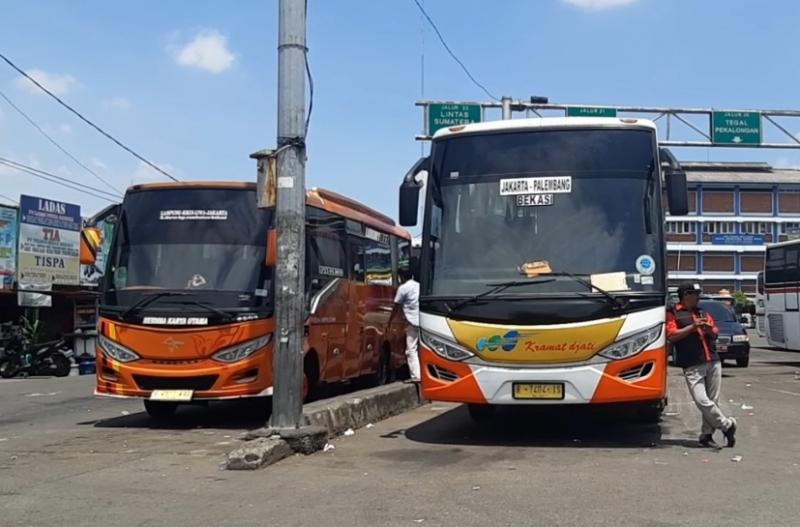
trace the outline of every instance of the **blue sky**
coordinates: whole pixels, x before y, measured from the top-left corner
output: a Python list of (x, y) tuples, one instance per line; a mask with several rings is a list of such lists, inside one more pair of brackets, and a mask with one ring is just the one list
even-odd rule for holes
[[(275, 145), (277, 1), (198, 2), (4, 1), (0, 50), (62, 95), (64, 99), (148, 158), (184, 179), (255, 179), (255, 163), (247, 157), (252, 151)], [(800, 3), (790, 0), (759, 3), (742, 0), (425, 0), (425, 6), (456, 53), (492, 92), (521, 98), (546, 94), (552, 102), (733, 108), (800, 108), (800, 73), (796, 57), (796, 26), (800, 18)], [(397, 208), (397, 188), (404, 173), (421, 153), (414, 138), (421, 128), (422, 114), (412, 103), (421, 96), (420, 54), (425, 53), (425, 97), (438, 99), (485, 100), (484, 94), (467, 79), (425, 26), (412, 0), (309, 0), (309, 46), (316, 91), (309, 141), (308, 185), (325, 187), (347, 194), (394, 216)], [(159, 176), (63, 110), (50, 99), (29, 89), (11, 69), (0, 63), (0, 88), (66, 148), (121, 190), (133, 182), (159, 180)], [(0, 99), (0, 155), (92, 185), (103, 185), (59, 152)], [(105, 202), (0, 168), (0, 193), (13, 197), (26, 193), (82, 204), (84, 215), (97, 211)], [(763, 160), (782, 165), (800, 165), (800, 152), (771, 150), (696, 149), (678, 152), (683, 159)]]

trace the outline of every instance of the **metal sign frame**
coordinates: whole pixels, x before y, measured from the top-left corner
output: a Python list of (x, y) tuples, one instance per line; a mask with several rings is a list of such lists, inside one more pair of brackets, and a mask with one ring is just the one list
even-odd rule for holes
[[(418, 101), (414, 104), (423, 108), (423, 133), (416, 136), (416, 140), (428, 140), (432, 138), (428, 133), (428, 107), (433, 104), (466, 105), (479, 106), (482, 121), (486, 121), (486, 110), (501, 109), (503, 119), (513, 119), (514, 112), (523, 113), (525, 117), (567, 116), (568, 108), (573, 107), (603, 110), (612, 109), (617, 112), (617, 117), (644, 118), (650, 119), (665, 128), (663, 137), (659, 142), (662, 146), (685, 147), (706, 147), (794, 149), (800, 149), (800, 139), (787, 129), (786, 125), (777, 119), (791, 120), (797, 124), (796, 128), (800, 131), (800, 110), (746, 109), (693, 108), (689, 107), (680, 108), (658, 107), (545, 103), (534, 103), (503, 97), (502, 101), (486, 101), (482, 102), (427, 100)], [(734, 144), (713, 142), (713, 114), (723, 112), (755, 113), (760, 115), (761, 142), (757, 144), (751, 143)], [(763, 142), (767, 129), (788, 140), (781, 142)], [(703, 115), (702, 124), (690, 121)], [(690, 137), (681, 139), (675, 137), (689, 133)]]

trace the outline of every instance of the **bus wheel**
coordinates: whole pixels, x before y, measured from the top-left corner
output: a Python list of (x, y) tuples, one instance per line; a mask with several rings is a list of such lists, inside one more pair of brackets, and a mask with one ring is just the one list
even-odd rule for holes
[(485, 404), (468, 404), (468, 408), (469, 414), (473, 421), (478, 422), (485, 422), (493, 418), (496, 413), (496, 406)]
[(144, 405), (146, 411), (150, 417), (159, 420), (168, 418), (173, 416), (177, 410), (178, 404), (170, 402), (145, 400)]
[(744, 368), (749, 366), (749, 355), (746, 356), (741, 358), (737, 358), (736, 361), (737, 367)]
[(304, 361), (302, 393), (303, 403), (307, 403), (313, 401), (319, 394), (319, 364), (316, 354), (312, 351), (307, 353)]
[(387, 384), (389, 379), (390, 357), (388, 348), (384, 348), (380, 353), (378, 366), (376, 371), (373, 375), (370, 384), (373, 386), (381, 386)]

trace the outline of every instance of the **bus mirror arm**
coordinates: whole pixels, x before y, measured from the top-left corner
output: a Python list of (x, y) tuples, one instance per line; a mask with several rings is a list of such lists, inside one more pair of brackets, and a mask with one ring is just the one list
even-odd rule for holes
[(669, 210), (670, 214), (674, 216), (680, 216), (687, 215), (689, 211), (688, 202), (688, 193), (687, 176), (677, 160), (671, 152), (665, 148), (660, 148), (660, 156), (663, 163), (665, 160), (668, 166), (664, 170), (665, 180)]
[(423, 185), (421, 173), (427, 171), (429, 163), (429, 157), (423, 157), (418, 160), (406, 174), (400, 187), (399, 200), (399, 218), (401, 226), (415, 226), (417, 222), (420, 189)]

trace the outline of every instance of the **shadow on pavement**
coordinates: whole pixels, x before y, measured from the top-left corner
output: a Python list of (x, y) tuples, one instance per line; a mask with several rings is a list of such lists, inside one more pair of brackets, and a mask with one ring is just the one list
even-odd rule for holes
[[(630, 412), (618, 408), (544, 407), (513, 407), (499, 408), (496, 415), (486, 422), (475, 422), (470, 418), (466, 406), (461, 406), (431, 419), (405, 431), (405, 437), (410, 440), (423, 443), (470, 446), (526, 446), (592, 448), (648, 448), (672, 445), (662, 440), (662, 424), (652, 424), (637, 422)], [(383, 437), (390, 439), (397, 434), (389, 434)], [(695, 443), (687, 440), (685, 446)], [(670, 439), (672, 443), (680, 440)]]
[(782, 361), (778, 360), (770, 361), (762, 361), (764, 360), (758, 362), (758, 364), (765, 364), (779, 366), (784, 366), (794, 368), (800, 368), (800, 361)]
[(144, 411), (107, 419), (103, 419), (78, 423), (78, 425), (102, 428), (120, 428), (185, 430), (199, 428), (225, 429), (229, 430), (240, 429), (244, 430), (259, 428), (265, 424), (271, 411), (271, 398), (265, 398), (240, 401), (230, 401), (212, 402), (207, 405), (181, 405), (173, 416), (167, 419), (155, 419), (151, 417)]

